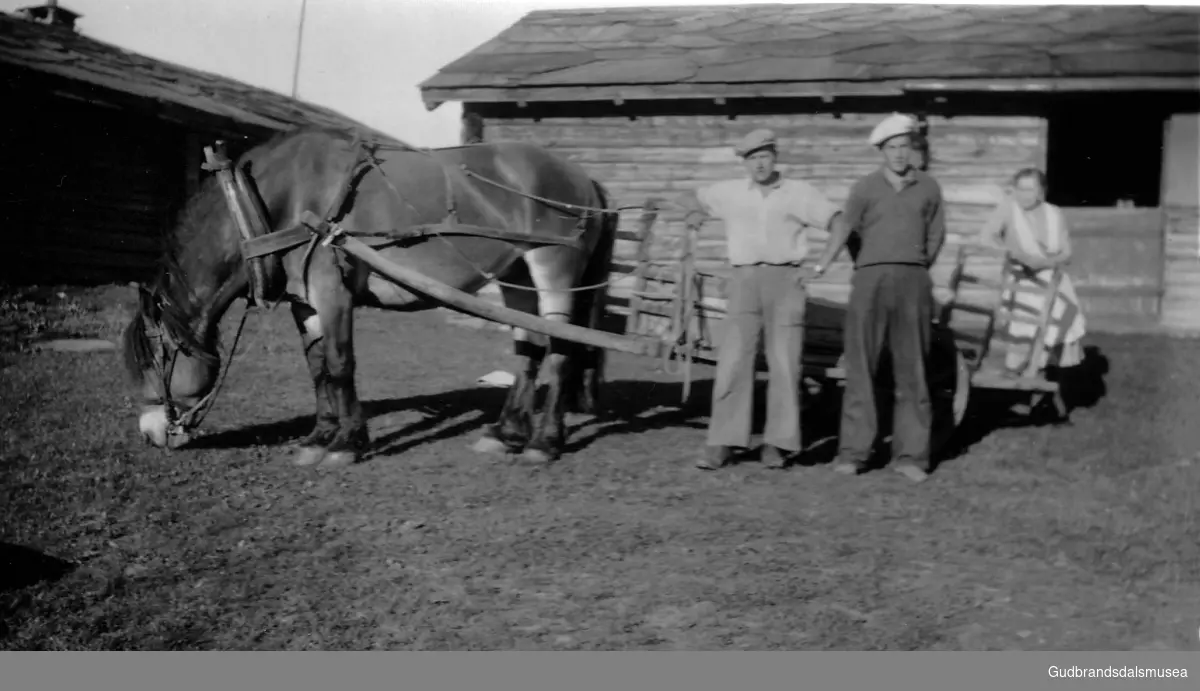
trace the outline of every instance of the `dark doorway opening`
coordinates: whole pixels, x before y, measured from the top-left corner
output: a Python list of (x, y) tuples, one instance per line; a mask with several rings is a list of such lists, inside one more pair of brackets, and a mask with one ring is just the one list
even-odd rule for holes
[(1047, 175), (1048, 181), (1047, 200), (1059, 206), (1074, 207), (1114, 207), (1119, 206), (1158, 207), (1160, 203), (1164, 134), (1166, 115), (1156, 108), (1120, 107), (1120, 100), (1109, 94), (1102, 98), (1088, 96), (1067, 99), (1054, 107), (1048, 115)]

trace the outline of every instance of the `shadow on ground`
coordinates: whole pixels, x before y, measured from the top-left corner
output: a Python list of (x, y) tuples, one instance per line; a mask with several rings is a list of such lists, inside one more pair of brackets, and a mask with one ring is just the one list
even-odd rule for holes
[[(503, 389), (473, 387), (432, 394), (426, 394), (402, 398), (363, 401), (364, 413), (368, 420), (397, 412), (416, 411), (426, 414), (424, 418), (403, 428), (373, 439), (374, 454), (397, 453), (403, 450), (392, 446), (397, 440), (436, 428), (452, 420), (474, 412), (482, 412), (489, 416), (498, 413), (502, 406), (507, 392)], [(315, 418), (311, 414), (255, 425), (250, 425), (203, 436), (188, 445), (188, 449), (227, 449), (258, 445), (277, 445), (296, 440), (306, 435), (312, 430)], [(477, 416), (466, 423), (460, 423), (439, 431), (436, 435), (422, 438), (423, 443), (455, 436), (483, 424), (486, 419)]]
[[(709, 411), (713, 383), (711, 379), (693, 380), (689, 396), (685, 402), (682, 383), (645, 380), (616, 380), (605, 383), (600, 414), (572, 427), (565, 453), (575, 453), (607, 437), (683, 426), (703, 431)], [(423, 412), (422, 419), (373, 439), (370, 456), (395, 455), (426, 444), (470, 433), (491, 422), (504, 404), (506, 389), (473, 387), (403, 398), (363, 401), (367, 419), (405, 411)], [(1013, 408), (1030, 402), (1029, 394), (974, 389), (966, 418), (938, 455), (939, 463), (953, 460), (997, 429), (1060, 424), (1051, 405), (1041, 405), (1026, 413)], [(308, 434), (314, 421), (310, 414), (264, 424), (252, 425), (200, 437), (188, 446), (192, 449), (222, 449), (285, 444)], [(823, 396), (806, 410), (804, 424), (806, 466), (828, 463), (835, 456), (840, 410), (839, 395)], [(1104, 397), (1108, 360), (1096, 347), (1088, 346), (1084, 363), (1060, 374), (1065, 400), (1070, 409), (1091, 407)], [(764, 424), (766, 382), (760, 379), (755, 393), (756, 401), (753, 428), (757, 434)], [(880, 425), (887, 435), (890, 415), (882, 409)], [(696, 443), (697, 451), (704, 441), (698, 434)]]
[(1005, 428), (1022, 428), (1070, 424), (1071, 411), (1090, 408), (1098, 404), (1108, 393), (1105, 378), (1109, 372), (1109, 360), (1097, 346), (1085, 346), (1084, 361), (1078, 366), (1050, 373), (1048, 378), (1059, 383), (1068, 414), (1066, 421), (1060, 418), (1049, 399), (1031, 407), (1034, 400), (1030, 393), (979, 389), (973, 390), (965, 418), (938, 458), (938, 464), (953, 460), (995, 431)]
[[(704, 427), (697, 419), (706, 416), (712, 385), (711, 380), (694, 382), (688, 403), (682, 406), (682, 384), (634, 380), (617, 380), (605, 384), (600, 414), (582, 424), (587, 430), (579, 437), (580, 426), (573, 426), (566, 452), (576, 452), (597, 440), (611, 435), (681, 426)], [(425, 414), (422, 419), (372, 439), (371, 456), (400, 454), (415, 447), (469, 433), (491, 422), (503, 406), (507, 389), (471, 387), (438, 393), (401, 398), (363, 401), (364, 411), (368, 419), (406, 411), (415, 411)], [(250, 425), (203, 436), (188, 444), (187, 449), (227, 449), (261, 445), (281, 445), (298, 439), (312, 431), (313, 415), (304, 415), (257, 425)]]
[(0, 593), (17, 590), (43, 582), (53, 582), (68, 574), (74, 568), (74, 564), (46, 554), (32, 548), (0, 541)]

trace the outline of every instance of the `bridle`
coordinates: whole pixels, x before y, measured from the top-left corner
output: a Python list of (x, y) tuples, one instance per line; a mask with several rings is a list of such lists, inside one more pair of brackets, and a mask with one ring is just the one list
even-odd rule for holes
[[(163, 388), (162, 397), (155, 401), (151, 401), (151, 405), (162, 405), (167, 422), (167, 437), (187, 437), (190, 430), (198, 426), (211, 409), (227, 376), (251, 307), (248, 303), (241, 316), (233, 344), (228, 353), (224, 367), (212, 389), (194, 405), (186, 409), (171, 397), (171, 382), (180, 352), (190, 357), (194, 354), (184, 345), (178, 342), (162, 325), (160, 320), (152, 320), (144, 314), (140, 316), (146, 329), (146, 338), (153, 344), (156, 351), (153, 358), (155, 372)], [(219, 355), (198, 352), (199, 357), (219, 359)], [(161, 307), (161, 295), (158, 299)]]

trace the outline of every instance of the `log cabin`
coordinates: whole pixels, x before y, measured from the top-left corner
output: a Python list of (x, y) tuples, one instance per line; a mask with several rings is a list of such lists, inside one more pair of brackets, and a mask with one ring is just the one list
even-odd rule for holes
[[(449, 101), (462, 104), (465, 141), (523, 140), (542, 144), (585, 166), (627, 207), (653, 196), (671, 201), (705, 183), (742, 174), (730, 144), (752, 129), (769, 126), (781, 137), (780, 163), (786, 174), (809, 180), (840, 204), (855, 180), (878, 166), (878, 154), (865, 142), (873, 125), (894, 110), (916, 115), (929, 148), (928, 170), (941, 183), (948, 206), (949, 238), (932, 273), (942, 300), (960, 247), (970, 246), (1014, 171), (1039, 166), (1049, 175), (1048, 200), (1066, 208), (1076, 255), (1070, 269), (1092, 329), (1200, 331), (1200, 223), (1197, 219), (1197, 114), (1200, 110), (1200, 12), (1193, 8), (1050, 6), (761, 5), (740, 7), (638, 8), (533, 12), (419, 85), (430, 111)], [(849, 291), (850, 263), (846, 254), (811, 290), (814, 295), (844, 302)], [(724, 262), (723, 227), (709, 222), (699, 238), (699, 262), (718, 273)], [(656, 229), (655, 255), (665, 259), (678, 250), (683, 218), (667, 212)], [(1000, 272), (999, 259), (980, 258), (976, 271)], [(813, 258), (823, 249), (825, 233), (814, 233)], [(634, 225), (638, 211), (624, 213), (623, 226)], [(617, 254), (634, 251), (623, 242)]]
[(0, 254), (0, 284), (102, 284), (146, 279), (160, 253), (162, 232), (202, 180), (203, 147), (222, 137), (233, 155), (271, 135), (301, 125), (329, 126), (381, 135), (339, 113), (240, 82), (139, 55), (85, 36), (75, 25), (79, 15), (53, 1), (0, 16), (0, 99), (6, 111), (0, 137), (0, 234), (5, 248)]

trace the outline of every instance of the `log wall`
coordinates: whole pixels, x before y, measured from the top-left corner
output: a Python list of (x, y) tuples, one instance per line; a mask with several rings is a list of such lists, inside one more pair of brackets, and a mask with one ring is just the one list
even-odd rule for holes
[[(484, 140), (520, 140), (541, 144), (584, 166), (613, 192), (619, 206), (639, 206), (651, 195), (673, 202), (703, 184), (745, 175), (730, 145), (752, 129), (768, 127), (781, 138), (780, 165), (786, 175), (809, 181), (836, 203), (843, 203), (854, 181), (878, 167), (878, 152), (865, 143), (880, 114), (841, 114), (742, 115), (732, 120), (721, 114), (580, 118), (488, 118), (484, 125)], [(1200, 271), (1193, 271), (1196, 254), (1195, 212), (1087, 208), (1066, 210), (1071, 223), (1080, 225), (1077, 244), (1096, 248), (1096, 261), (1083, 260), (1076, 282), (1085, 311), (1099, 325), (1156, 321), (1161, 304), (1167, 324), (1200, 324), (1200, 317), (1188, 302), (1200, 298)], [(1013, 116), (929, 116), (930, 172), (941, 185), (947, 202), (948, 240), (932, 273), (939, 301), (948, 298), (947, 284), (959, 246), (976, 244), (979, 231), (1014, 171), (1027, 166), (1045, 167), (1047, 123), (1044, 118)], [(845, 252), (823, 278), (810, 284), (813, 296), (842, 301), (848, 299), (851, 265)], [(702, 228), (697, 261), (704, 270), (724, 273), (724, 229), (718, 220)], [(660, 216), (652, 256), (661, 260), (676, 257), (683, 228), (681, 213), (669, 209)], [(995, 301), (988, 288), (962, 286), (965, 301), (985, 305)], [(982, 257), (972, 260), (972, 271), (986, 276), (999, 276), (999, 259)], [(824, 249), (826, 233), (814, 230), (810, 235), (810, 258), (815, 260)], [(622, 227), (634, 228), (639, 212), (633, 209), (622, 214)], [(632, 243), (618, 243), (617, 257), (632, 260)], [(1166, 217), (1167, 231), (1145, 227)]]
[(1161, 321), (1164, 327), (1179, 331), (1200, 332), (1200, 210), (1195, 206), (1173, 206), (1165, 209), (1167, 227), (1165, 253), (1166, 269)]
[(0, 189), (0, 214), (6, 249), (0, 256), (0, 271), (5, 282), (93, 284), (147, 279), (161, 252), (162, 233), (181, 202), (185, 183), (183, 134), (152, 119), (72, 101), (49, 98), (33, 107), (18, 109), (0, 143), (3, 171)]
[(1168, 122), (1164, 141), (1163, 192), (1167, 226), (1166, 239), (1166, 283), (1162, 309), (1162, 320), (1164, 325), (1177, 330), (1200, 331), (1200, 223), (1200, 117), (1195, 113), (1180, 113), (1173, 116)]
[[(649, 195), (674, 201), (703, 184), (745, 175), (738, 160), (729, 145), (753, 129), (765, 127), (773, 129), (781, 139), (780, 164), (786, 175), (810, 181), (836, 203), (843, 203), (854, 181), (878, 167), (878, 153), (865, 142), (880, 115), (747, 115), (733, 120), (717, 115), (592, 118), (492, 119), (485, 124), (486, 140), (523, 140), (541, 144), (581, 164), (612, 191), (620, 205), (641, 205)], [(1044, 120), (1030, 117), (930, 117), (928, 131), (933, 162), (930, 171), (942, 186), (947, 201), (948, 239), (933, 274), (942, 299), (959, 244), (972, 243), (984, 219), (1000, 196), (1004, 180), (1019, 168), (1044, 163)], [(702, 229), (698, 260), (705, 270), (724, 272), (724, 227), (715, 220)], [(844, 301), (848, 298), (851, 267), (845, 252), (837, 263), (810, 289), (815, 296)], [(653, 256), (666, 259), (675, 256), (683, 215), (669, 210), (660, 217)], [(811, 258), (815, 259), (824, 248), (826, 233), (814, 230), (810, 235)], [(634, 227), (638, 211), (624, 213), (621, 227)], [(624, 243), (616, 250), (622, 258), (631, 258), (632, 248)], [(984, 272), (999, 272), (998, 262), (981, 267)], [(989, 296), (981, 293), (968, 299), (985, 302)]]
[[(84, 93), (66, 92), (54, 84), (25, 75), (20, 79), (0, 80), (0, 101), (14, 104), (0, 129), (0, 236), (5, 248), (0, 254), (0, 282), (18, 284), (99, 284), (151, 279), (162, 251), (164, 234), (187, 198), (195, 192), (206, 173), (201, 170), (202, 148), (220, 137), (228, 140), (231, 156), (270, 133), (242, 136), (234, 122), (227, 121), (228, 129), (168, 121), (153, 103), (128, 99), (111, 102)], [(13, 74), (0, 69), (0, 78)]]

